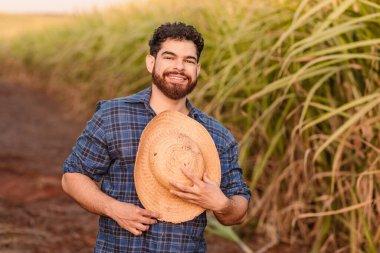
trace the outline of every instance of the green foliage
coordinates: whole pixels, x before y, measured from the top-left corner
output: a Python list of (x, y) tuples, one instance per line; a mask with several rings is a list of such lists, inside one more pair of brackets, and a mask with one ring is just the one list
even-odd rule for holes
[[(313, 252), (349, 251), (354, 252), (374, 252), (380, 248), (380, 187), (379, 183), (380, 123), (379, 109), (380, 99), (380, 3), (368, 0), (330, 0), (314, 1), (268, 0), (264, 1), (244, 0), (223, 1), (219, 0), (183, 2), (171, 0), (165, 1), (151, 0), (138, 4), (132, 4), (116, 9), (81, 17), (73, 25), (37, 34), (29, 34), (11, 41), (5, 48), (19, 67), (48, 81), (50, 89), (68, 92), (78, 112), (93, 110), (95, 100), (130, 94), (150, 85), (150, 77), (144, 67), (145, 56), (148, 52), (148, 41), (154, 28), (166, 21), (183, 21), (197, 26), (205, 38), (206, 44), (201, 60), (202, 70), (199, 84), (192, 98), (195, 104), (230, 128), (240, 144), (240, 162), (253, 193), (253, 199), (249, 219), (257, 220), (257, 227), (274, 226), (282, 242), (308, 244)], [(7, 58), (3, 58), (2, 63), (7, 65)]]

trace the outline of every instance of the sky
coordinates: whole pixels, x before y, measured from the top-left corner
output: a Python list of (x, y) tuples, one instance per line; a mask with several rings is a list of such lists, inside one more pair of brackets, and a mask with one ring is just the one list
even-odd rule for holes
[(49, 0), (0, 0), (0, 12), (13, 13), (69, 13), (82, 12), (87, 10), (91, 10), (94, 6), (98, 8), (103, 8), (110, 5), (120, 3), (124, 3), (130, 0), (63, 0), (59, 1)]

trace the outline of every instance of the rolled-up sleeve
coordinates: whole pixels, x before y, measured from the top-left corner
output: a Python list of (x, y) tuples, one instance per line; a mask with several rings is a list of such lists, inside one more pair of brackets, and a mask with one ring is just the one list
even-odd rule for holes
[(110, 164), (110, 160), (107, 147), (106, 137), (102, 115), (103, 111), (101, 108), (101, 102), (97, 105), (97, 110), (82, 132), (73, 148), (72, 152), (66, 160), (65, 160), (63, 169), (65, 173), (80, 173), (88, 176), (94, 180), (99, 181), (103, 175), (107, 172)]
[(229, 197), (236, 195), (239, 195), (244, 197), (249, 201), (251, 197), (250, 191), (242, 176), (242, 170), (238, 163), (238, 143), (234, 140), (231, 144), (227, 146), (226, 150), (222, 154), (220, 160), (221, 161), (222, 173), (221, 189), (226, 196)]

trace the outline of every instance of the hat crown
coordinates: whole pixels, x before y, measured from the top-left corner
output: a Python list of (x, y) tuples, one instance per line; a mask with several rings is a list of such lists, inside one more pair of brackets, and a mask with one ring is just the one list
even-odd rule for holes
[(152, 173), (158, 182), (164, 187), (169, 190), (175, 188), (168, 181), (172, 180), (184, 185), (191, 186), (192, 184), (191, 180), (184, 175), (181, 169), (186, 169), (198, 178), (202, 178), (205, 170), (205, 165), (201, 150), (196, 143), (188, 136), (178, 131), (173, 131), (173, 128), (170, 135), (162, 136), (165, 140), (159, 140), (159, 138), (154, 141), (150, 147), (150, 159)]

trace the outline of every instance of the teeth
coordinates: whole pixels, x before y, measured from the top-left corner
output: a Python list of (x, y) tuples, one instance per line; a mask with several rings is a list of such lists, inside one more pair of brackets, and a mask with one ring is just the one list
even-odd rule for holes
[(185, 78), (181, 76), (177, 76), (169, 75), (169, 78), (177, 80), (185, 80)]

